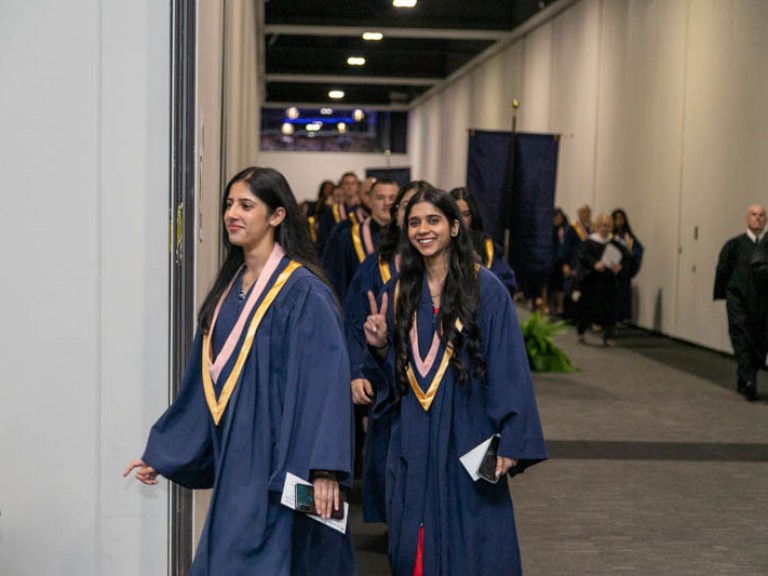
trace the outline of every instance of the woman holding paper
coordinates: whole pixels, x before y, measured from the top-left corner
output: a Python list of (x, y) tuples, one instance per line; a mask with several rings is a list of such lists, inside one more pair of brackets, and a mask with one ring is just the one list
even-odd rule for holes
[(580, 292), (580, 315), (577, 326), (578, 341), (585, 341), (585, 332), (592, 323), (603, 326), (604, 345), (615, 346), (615, 325), (618, 319), (620, 292), (619, 274), (622, 269), (622, 263), (629, 257), (623, 245), (612, 238), (613, 219), (610, 214), (602, 213), (597, 216), (595, 223), (596, 231), (585, 240), (580, 248), (578, 273)]
[[(406, 208), (400, 246), (401, 262), (399, 279), (386, 287), (379, 304), (370, 293), (371, 312), (364, 325), (367, 342), (382, 359), (392, 378), (394, 414), (388, 460), (387, 517), (390, 531), (389, 558), (394, 575), (477, 575), (520, 574), (521, 566), (511, 499), (505, 476), (516, 474), (547, 458), (523, 341), (509, 291), (491, 272), (474, 263), (472, 245), (455, 201), (447, 194), (431, 187), (414, 195)], [(501, 436), (491, 480), (502, 479), (496, 484), (477, 477), (478, 458), (467, 469), (459, 459), (497, 434)]]
[[(352, 407), (349, 389), (349, 364), (337, 303), (316, 265), (309, 234), (290, 188), (280, 172), (265, 168), (247, 168), (235, 176), (227, 186), (223, 199), (225, 259), (214, 285), (200, 308), (198, 330), (178, 396), (152, 429), (143, 457), (129, 463), (124, 476), (136, 469), (136, 478), (145, 484), (156, 484), (158, 474), (188, 488), (213, 488), (210, 507), (190, 575), (195, 576), (226, 574), (264, 574), (286, 576), (297, 574), (353, 574), (354, 565), (348, 529), (344, 534), (280, 503), (288, 475), (314, 483), (314, 502), (319, 516), (326, 519), (340, 506), (340, 485), (350, 487), (352, 467)], [(294, 491), (286, 490), (291, 501)]]

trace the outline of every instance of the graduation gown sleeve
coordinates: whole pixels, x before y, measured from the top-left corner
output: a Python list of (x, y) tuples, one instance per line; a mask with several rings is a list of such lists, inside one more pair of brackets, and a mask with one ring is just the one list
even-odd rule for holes
[(527, 467), (544, 460), (547, 456), (526, 353), (517, 315), (508, 292), (495, 277), (481, 271), (481, 315), (479, 320), (483, 341), (483, 351), (487, 368), (486, 379), (487, 407), (488, 415), (495, 429), (500, 430), (501, 438), (498, 453), (502, 456), (517, 460), (518, 464), (510, 470), (510, 475), (524, 471)]
[(279, 437), (280, 464), (270, 483), (270, 490), (282, 491), (286, 470), (306, 479), (312, 470), (331, 470), (336, 472), (338, 481), (347, 488), (351, 486), (353, 443), (353, 427), (349, 363), (340, 317), (335, 300), (330, 290), (315, 276), (304, 278), (286, 299), (285, 307), (290, 310), (286, 322), (282, 348), (284, 356), (280, 364), (284, 367), (285, 389), (283, 413)]
[(146, 448), (142, 459), (164, 477), (188, 488), (197, 489), (209, 488), (213, 485), (214, 475), (214, 467), (212, 441), (210, 429), (207, 423), (210, 417), (204, 395), (201, 376), (202, 348), (202, 337), (199, 330), (192, 347), (192, 351), (177, 398), (152, 428)]

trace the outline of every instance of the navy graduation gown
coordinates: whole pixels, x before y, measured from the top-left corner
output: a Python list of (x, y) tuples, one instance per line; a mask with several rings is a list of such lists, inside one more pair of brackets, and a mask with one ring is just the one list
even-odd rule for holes
[[(340, 301), (344, 301), (346, 294), (347, 288), (361, 262), (355, 247), (353, 234), (356, 224), (349, 219), (336, 226), (325, 244), (322, 262), (324, 271), (336, 291)], [(372, 253), (375, 254), (379, 243), (380, 233), (380, 226), (371, 218), (370, 225), (372, 248)], [(358, 229), (362, 247), (366, 257), (371, 254), (367, 252), (363, 236), (363, 227), (361, 223)]]
[[(190, 488), (213, 487), (209, 511), (191, 571), (192, 576), (262, 574), (285, 576), (292, 574), (353, 574), (354, 566), (349, 530), (343, 535), (279, 504), (287, 471), (308, 480), (312, 469), (335, 470), (342, 486), (350, 487), (352, 466), (352, 410), (349, 388), (349, 363), (337, 308), (331, 291), (306, 268), (296, 269), (264, 316), (238, 382), (219, 426), (215, 426), (206, 404), (201, 377), (202, 336), (198, 333), (178, 397), (152, 429), (143, 460), (166, 478)], [(220, 348), (240, 311), (234, 287), (223, 305), (213, 334), (214, 348)], [(231, 371), (245, 335), (246, 329), (229, 363), (224, 368), (217, 382), (222, 386)], [(284, 257), (262, 294), (261, 301), (289, 260)]]
[[(356, 271), (346, 293), (344, 322), (350, 358), (351, 374), (352, 379), (364, 378), (371, 382), (374, 392), (374, 400), (367, 408), (368, 419), (363, 454), (362, 478), (363, 482), (363, 521), (369, 523), (386, 521), (385, 495), (386, 465), (392, 416), (391, 411), (378, 409), (382, 392), (390, 389), (386, 373), (373, 357), (365, 339), (363, 325), (370, 312), (368, 293), (369, 289), (375, 295), (379, 294), (385, 284), (380, 268), (378, 254), (374, 253), (366, 258)], [(391, 278), (395, 277), (397, 273), (394, 263), (385, 263)]]
[[(519, 460), (510, 472), (511, 476), (547, 458), (526, 355), (515, 311), (508, 291), (489, 271), (480, 268), (480, 307), (477, 318), (482, 337), (483, 353), (487, 363), (486, 384), (471, 376), (465, 385), (459, 387), (452, 369), (447, 370), (429, 411), (425, 412), (410, 389), (402, 398), (394, 413), (388, 462), (387, 495), (388, 524), (390, 528), (389, 558), (394, 575), (410, 576), (413, 571), (420, 526), (424, 529), (424, 574), (431, 576), (521, 574), (521, 566), (510, 491), (505, 480), (494, 485), (483, 480), (473, 481), (460, 462), (460, 457), (495, 433), (501, 433), (499, 455)], [(420, 351), (428, 350), (434, 331), (434, 314), (425, 276), (421, 303), (416, 318)], [(441, 343), (434, 366), (424, 379), (414, 367), (414, 374), (422, 390), (427, 391), (445, 351)], [(461, 352), (465, 365), (472, 366), (465, 348)], [(386, 364), (393, 371), (393, 355), (390, 351)]]

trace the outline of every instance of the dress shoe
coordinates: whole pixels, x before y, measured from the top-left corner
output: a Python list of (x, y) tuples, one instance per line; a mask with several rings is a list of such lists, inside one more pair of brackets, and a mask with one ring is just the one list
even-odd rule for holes
[(746, 382), (742, 388), (742, 392), (749, 402), (757, 400), (757, 390), (755, 382)]

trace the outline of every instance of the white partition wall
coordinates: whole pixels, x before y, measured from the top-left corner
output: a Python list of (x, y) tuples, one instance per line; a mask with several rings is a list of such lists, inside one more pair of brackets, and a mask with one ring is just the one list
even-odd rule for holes
[[(624, 207), (638, 236), (646, 245), (645, 262), (637, 279), (636, 318), (641, 325), (719, 350), (730, 350), (723, 303), (712, 303), (712, 287), (718, 251), (727, 238), (743, 231), (746, 208), (752, 202), (768, 203), (768, 117), (763, 110), (768, 94), (768, 34), (768, 3), (754, 0), (578, 0), (564, 0), (547, 8), (548, 14), (537, 27), (516, 38), (499, 56), (506, 64), (500, 68), (495, 57), (465, 75), (472, 80), (471, 128), (510, 130), (505, 114), (511, 94), (521, 100), (518, 130), (532, 132), (556, 132), (562, 134), (556, 202), (572, 216), (580, 201), (589, 201), (598, 212)], [(436, 108), (463, 100), (463, 76), (419, 104), (412, 112), (411, 127), (421, 127), (422, 133), (409, 135), (415, 174), (429, 174), (438, 182), (443, 175), (433, 173), (464, 148), (466, 136), (435, 124)]]
[(150, 425), (168, 402), (168, 213), (169, 198), (170, 4), (139, 0), (133, 2), (73, 0), (69, 2), (8, 0), (0, 3), (0, 168), (3, 190), (0, 229), (3, 269), (3, 333), (0, 356), (4, 374), (0, 403), (0, 574), (11, 576), (165, 574), (167, 569), (167, 495), (165, 485), (144, 489), (120, 476), (127, 461), (140, 455)]

